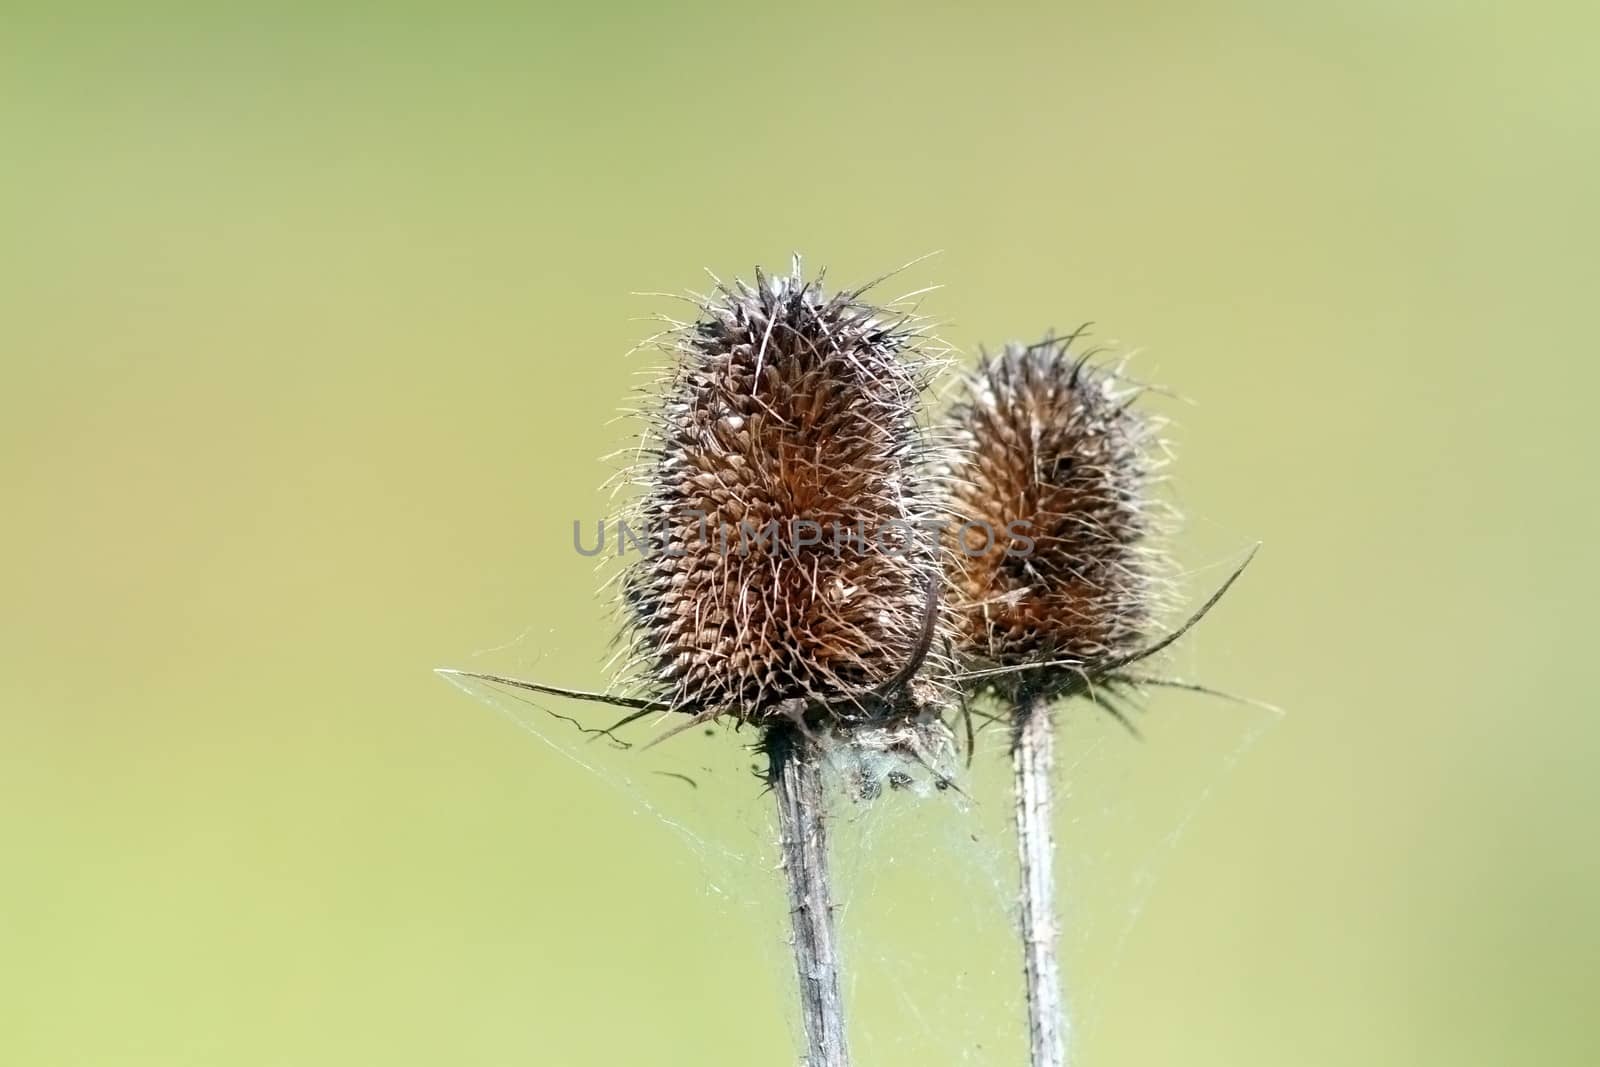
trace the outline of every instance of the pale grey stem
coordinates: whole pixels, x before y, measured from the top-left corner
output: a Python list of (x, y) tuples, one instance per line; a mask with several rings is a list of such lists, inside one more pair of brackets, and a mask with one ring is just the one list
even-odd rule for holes
[(806, 1067), (850, 1067), (845, 1028), (839, 962), (827, 851), (821, 757), (815, 742), (792, 726), (772, 729), (766, 741), (771, 764), (771, 786), (777, 799), (781, 859), (787, 882), (793, 947), (807, 1047)]
[(1058, 934), (1053, 863), (1052, 807), (1053, 719), (1045, 701), (1031, 698), (1017, 705), (1013, 739), (1015, 809), (1021, 876), (1020, 904), (1029, 1025), (1029, 1038), (1032, 1067), (1064, 1067), (1068, 1025), (1063, 1000), (1057, 946)]

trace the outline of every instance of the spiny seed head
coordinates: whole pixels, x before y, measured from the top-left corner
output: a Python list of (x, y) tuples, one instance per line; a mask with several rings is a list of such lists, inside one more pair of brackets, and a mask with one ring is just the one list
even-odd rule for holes
[(945, 484), (950, 515), (944, 555), (959, 653), (983, 666), (1010, 667), (1064, 660), (1072, 665), (997, 676), (990, 687), (1011, 693), (1056, 694), (1137, 647), (1152, 618), (1156, 585), (1150, 550), (1144, 543), (1157, 509), (1149, 496), (1160, 446), (1157, 421), (1130, 408), (1141, 390), (1110, 368), (1096, 366), (1070, 350), (1072, 337), (1027, 346), (1010, 345), (966, 377), (945, 429), (949, 445)]
[[(789, 275), (724, 286), (700, 304), (700, 318), (671, 333), (669, 368), (652, 406), (637, 479), (644, 489), (636, 522), (652, 533), (653, 552), (630, 565), (622, 580), (634, 670), (645, 685), (678, 710), (764, 723), (795, 717), (797, 707), (815, 722), (882, 716), (887, 704), (862, 698), (927, 654), (930, 625), (937, 628), (938, 548), (925, 522), (935, 505), (923, 483), (924, 441), (913, 417), (932, 368), (909, 319), (860, 303), (860, 291), (829, 295), (796, 265)], [(896, 687), (887, 705), (914, 703), (928, 685), (919, 677), (907, 688)]]

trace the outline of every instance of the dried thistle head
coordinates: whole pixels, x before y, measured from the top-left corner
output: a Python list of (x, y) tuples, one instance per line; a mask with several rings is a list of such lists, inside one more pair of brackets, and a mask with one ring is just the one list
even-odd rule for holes
[(1038, 667), (1030, 671), (989, 675), (988, 686), (1016, 695), (1058, 695), (1136, 651), (1153, 618), (1156, 587), (1151, 549), (1146, 546), (1158, 509), (1150, 494), (1160, 448), (1157, 422), (1131, 407), (1141, 390), (1111, 368), (1096, 366), (1070, 350), (1073, 336), (1027, 346), (1009, 345), (997, 357), (987, 357), (961, 382), (964, 394), (949, 414), (946, 488), (950, 522), (945, 535), (944, 556), (959, 653), (985, 667)]
[(650, 532), (653, 548), (621, 577), (633, 671), (663, 704), (707, 719), (723, 715), (760, 725), (801, 716), (811, 722), (877, 718), (930, 696), (922, 665), (940, 628), (938, 547), (925, 522), (935, 506), (923, 481), (924, 442), (914, 415), (933, 368), (911, 320), (862, 303), (860, 291), (827, 294), (817, 279), (805, 280), (797, 263), (790, 274), (723, 286), (701, 303), (699, 320), (671, 334), (671, 364), (647, 411), (650, 423), (634, 475), (644, 490), (635, 522)]

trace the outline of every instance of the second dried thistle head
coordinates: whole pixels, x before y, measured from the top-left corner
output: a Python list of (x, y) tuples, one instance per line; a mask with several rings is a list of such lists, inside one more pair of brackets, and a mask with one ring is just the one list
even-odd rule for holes
[(1134, 406), (1143, 389), (1112, 366), (1101, 366), (1072, 350), (1073, 336), (1027, 346), (1011, 344), (962, 379), (960, 397), (946, 419), (947, 457), (942, 469), (952, 523), (946, 535), (944, 555), (957, 647), (965, 660), (982, 668), (1029, 668), (985, 675), (984, 685), (1015, 699), (1055, 696), (1078, 687), (1137, 651), (1156, 613), (1161, 568), (1150, 538), (1163, 523), (1165, 508), (1151, 493), (1165, 455), (1159, 421)]

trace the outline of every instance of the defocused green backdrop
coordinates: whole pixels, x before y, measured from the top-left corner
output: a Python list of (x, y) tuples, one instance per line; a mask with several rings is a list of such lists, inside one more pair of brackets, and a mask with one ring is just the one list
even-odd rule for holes
[[(625, 354), (669, 305), (629, 292), (689, 288), (800, 252), (849, 283), (939, 248), (900, 288), (943, 283), (924, 305), (961, 349), (1088, 320), (1143, 351), (1138, 367), (1198, 403), (1175, 409), (1185, 562), (1212, 565), (1263, 539), (1257, 566), (1181, 658), (1184, 670), (1288, 709), (1231, 772), (1218, 763), (1161, 810), (1192, 811), (1113, 967), (1096, 979), (1083, 1065), (1587, 1064), (1600, 1060), (1596, 720), (1587, 664), (1595, 598), (1591, 327), (1600, 149), (1594, 6), (1239, 2), (1062, 5), (628, 5), (512, 10), (473, 5), (51, 6), (0, 8), (0, 1063), (22, 1065), (772, 1064), (790, 1062), (780, 949), (734, 921), (657, 819), (427, 672), (512, 640), (521, 665), (573, 684), (601, 685), (611, 620), (570, 540), (570, 520), (608, 510), (601, 456), (628, 440), (615, 416), (642, 365)], [(1131, 760), (1163, 760), (1212, 706), (1161, 695)], [(935, 997), (935, 967), (861, 1007), (863, 1028), (902, 1025), (871, 1014)], [(1011, 978), (976, 982), (974, 1025), (1006, 1013)], [(913, 892), (900, 917), (926, 923), (938, 959), (938, 916)], [(734, 777), (712, 799), (758, 804), (753, 780)], [(1021, 1062), (966, 1048), (948, 1062)]]

